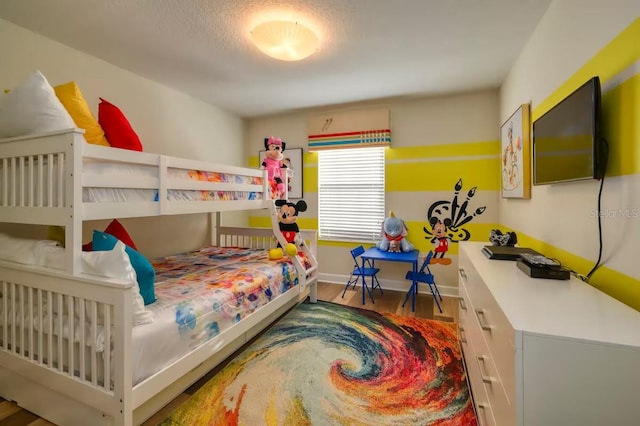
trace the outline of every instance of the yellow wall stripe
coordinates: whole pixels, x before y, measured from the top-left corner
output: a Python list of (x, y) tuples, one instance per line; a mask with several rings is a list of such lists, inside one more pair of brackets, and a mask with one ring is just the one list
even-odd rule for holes
[(303, 196), (304, 198), (304, 193), (308, 192), (312, 192), (317, 193), (318, 189), (318, 171), (317, 167), (313, 167), (309, 168), (305, 168), (303, 178)]
[(573, 75), (561, 86), (535, 108), (532, 113), (532, 121), (537, 119), (574, 90), (594, 75), (599, 75), (602, 83), (607, 81), (631, 65), (640, 58), (640, 18), (637, 18), (631, 25), (624, 30), (606, 46), (586, 63), (584, 66)]
[(398, 160), (428, 158), (467, 156), (499, 155), (500, 151), (500, 144), (498, 140), (492, 141), (469, 143), (460, 143), (423, 146), (400, 148), (390, 148), (386, 150), (385, 156), (387, 162), (392, 162)]
[(305, 166), (317, 166), (318, 162), (318, 156), (317, 152), (310, 152), (308, 153), (304, 153), (303, 158), (303, 162)]
[(386, 164), (386, 172), (385, 191), (451, 191), (451, 182), (461, 178), (468, 185), (475, 186), (480, 190), (500, 190), (499, 174), (501, 161), (497, 158), (492, 158), (440, 161), (433, 162), (395, 163)]
[(247, 167), (254, 168), (260, 168), (259, 161), (259, 157), (257, 156), (250, 156), (248, 160), (248, 162)]

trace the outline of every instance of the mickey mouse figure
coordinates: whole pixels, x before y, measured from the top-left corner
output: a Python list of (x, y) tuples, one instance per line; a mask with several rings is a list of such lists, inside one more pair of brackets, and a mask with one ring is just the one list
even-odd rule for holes
[[(283, 153), (286, 147), (286, 143), (280, 139), (272, 136), (264, 139), (264, 144), (266, 151), (266, 156), (261, 165), (267, 170), (269, 182), (271, 183), (272, 189), (272, 198), (279, 199), (284, 198), (285, 194), (285, 187), (286, 183), (283, 179), (283, 173), (282, 169), (286, 169), (287, 165), (283, 161)], [(284, 176), (286, 179), (286, 172), (284, 172)]]
[(448, 227), (451, 226), (451, 220), (447, 218), (442, 221), (435, 217), (431, 217), (430, 222), (432, 229), (432, 234), (435, 236), (431, 239), (431, 243), (434, 244), (434, 255), (429, 263), (438, 263), (446, 265), (451, 264), (451, 259), (445, 259), (444, 256), (448, 250), (450, 237), (447, 234)]
[(284, 250), (279, 243), (278, 247), (270, 250), (269, 255), (269, 260), (276, 260), (282, 258), (285, 252), (289, 256), (295, 256), (297, 252), (297, 245), (302, 244), (299, 240), (299, 228), (296, 222), (299, 212), (303, 212), (307, 210), (307, 205), (304, 200), (300, 200), (295, 204), (286, 200), (276, 200), (275, 205), (280, 208), (278, 216), (280, 232), (288, 243)]

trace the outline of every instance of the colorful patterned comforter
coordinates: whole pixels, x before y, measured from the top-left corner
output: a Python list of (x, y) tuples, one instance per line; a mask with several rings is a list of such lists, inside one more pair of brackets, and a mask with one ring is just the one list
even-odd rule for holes
[(286, 258), (275, 261), (267, 259), (267, 251), (239, 248), (206, 247), (195, 251), (151, 261), (156, 271), (156, 302), (146, 307), (154, 312), (154, 323), (135, 327), (133, 331), (134, 361), (134, 384), (139, 382), (217, 335), (299, 283), (294, 265)]

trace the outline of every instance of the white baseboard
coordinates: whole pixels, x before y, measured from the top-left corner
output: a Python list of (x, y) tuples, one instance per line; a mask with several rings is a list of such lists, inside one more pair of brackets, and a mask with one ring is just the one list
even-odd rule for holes
[[(397, 280), (379, 279), (381, 286), (384, 290), (392, 290), (404, 292), (408, 292), (410, 284), (408, 280)], [(318, 276), (318, 281), (323, 282), (346, 285), (349, 276), (336, 274), (326, 274), (320, 273)], [(439, 291), (441, 296), (458, 297), (458, 287), (446, 286), (437, 285)], [(419, 283), (418, 289), (418, 293), (427, 294), (431, 294), (428, 284)]]

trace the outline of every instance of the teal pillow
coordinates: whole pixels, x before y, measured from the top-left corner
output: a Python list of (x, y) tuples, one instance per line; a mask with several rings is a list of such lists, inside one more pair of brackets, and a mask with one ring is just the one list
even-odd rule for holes
[[(156, 300), (154, 288), (155, 278), (155, 272), (149, 261), (140, 253), (126, 245), (125, 251), (128, 255), (137, 276), (138, 285), (145, 305), (151, 304)], [(108, 251), (113, 249), (117, 243), (118, 239), (111, 235), (106, 233), (94, 230), (93, 234), (92, 245), (94, 251)]]

